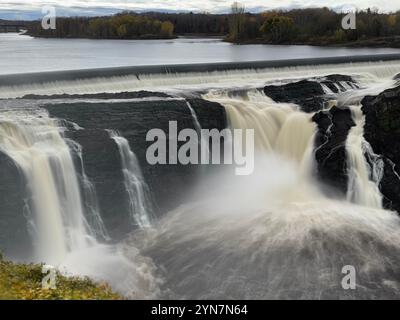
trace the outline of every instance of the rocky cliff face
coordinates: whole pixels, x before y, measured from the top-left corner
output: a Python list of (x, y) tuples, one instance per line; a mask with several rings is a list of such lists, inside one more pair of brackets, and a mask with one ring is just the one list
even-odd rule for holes
[(29, 257), (32, 247), (32, 243), (29, 236), (28, 229), (28, 222), (32, 217), (29, 216), (29, 212), (25, 210), (25, 201), (29, 200), (27, 196), (26, 187), (26, 183), (23, 178), (23, 176), (10, 158), (4, 154), (0, 152), (0, 175), (1, 179), (0, 188), (0, 245), (1, 251), (10, 257), (17, 259), (24, 257)]
[(347, 190), (348, 179), (347, 172), (347, 154), (345, 145), (349, 131), (355, 125), (350, 110), (346, 108), (344, 109), (333, 107), (326, 111), (320, 111), (314, 115), (313, 120), (317, 124), (318, 128), (315, 143), (315, 157), (317, 165), (317, 175), (321, 182), (335, 188), (335, 190), (345, 194)]
[[(106, 130), (116, 130), (129, 141), (131, 148), (138, 158), (146, 181), (149, 185), (155, 206), (156, 215), (162, 214), (182, 203), (196, 184), (199, 166), (195, 165), (149, 165), (146, 159), (146, 150), (154, 142), (146, 142), (146, 134), (150, 129), (158, 128), (168, 133), (169, 121), (177, 121), (178, 130), (189, 128), (195, 129), (194, 121), (186, 102), (181, 100), (160, 100), (156, 101), (118, 102), (113, 103), (105, 102), (87, 103), (83, 102), (63, 104), (48, 104), (44, 106), (53, 117), (73, 122), (83, 129), (79, 130), (74, 126), (68, 126), (69, 130), (66, 135), (81, 145), (83, 150), (83, 160), (87, 176), (94, 184), (96, 188), (103, 218), (113, 237), (131, 229), (128, 220), (128, 200), (123, 181), (119, 152), (116, 144), (109, 136)], [(196, 113), (202, 128), (223, 130), (226, 126), (226, 117), (224, 108), (218, 104), (199, 99), (190, 99), (188, 101)]]
[(370, 143), (375, 153), (381, 155), (385, 163), (384, 177), (381, 183), (381, 191), (385, 198), (385, 207), (400, 211), (400, 117), (400, 86), (395, 88), (389, 89), (374, 97), (372, 96), (365, 97), (362, 102), (362, 109), (366, 116), (365, 135), (366, 140)]
[(321, 110), (328, 99), (325, 95), (325, 92), (322, 86), (323, 84), (334, 93), (346, 91), (347, 89), (344, 85), (351, 88), (357, 88), (358, 86), (356, 82), (351, 77), (343, 75), (329, 75), (325, 77), (314, 78), (309, 80), (303, 80), (282, 85), (276, 85), (266, 86), (264, 89), (264, 93), (275, 101), (278, 102), (285, 102), (298, 104), (304, 112), (315, 112)]

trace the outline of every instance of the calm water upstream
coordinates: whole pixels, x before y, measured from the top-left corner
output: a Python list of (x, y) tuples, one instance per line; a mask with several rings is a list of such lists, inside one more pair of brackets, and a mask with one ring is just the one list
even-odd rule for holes
[(61, 70), (142, 65), (175, 64), (221, 62), (232, 62), (302, 58), (355, 55), (387, 53), (398, 53), (400, 50), (387, 48), (377, 49), (362, 48), (358, 49), (313, 47), (311, 46), (235, 45), (223, 42), (219, 39), (213, 38), (203, 39), (195, 38), (182, 38), (171, 40), (100, 40), (78, 39), (40, 39), (18, 34), (0, 34), (0, 74), (5, 74)]

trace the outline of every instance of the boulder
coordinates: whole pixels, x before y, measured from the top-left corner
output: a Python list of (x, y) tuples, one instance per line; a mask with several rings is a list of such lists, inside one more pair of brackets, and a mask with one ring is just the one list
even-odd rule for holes
[(299, 105), (304, 112), (316, 112), (321, 110), (324, 106), (325, 102), (329, 100), (326, 96), (321, 84), (325, 85), (334, 93), (343, 92), (349, 89), (342, 84), (345, 83), (350, 87), (355, 89), (359, 87), (357, 84), (350, 76), (342, 75), (334, 75), (336, 74), (323, 77), (317, 77), (310, 80), (303, 80), (282, 85), (272, 85), (264, 87), (264, 93), (275, 101), (280, 102), (294, 103)]
[(314, 112), (320, 110), (323, 106), (324, 100), (322, 96), (324, 95), (324, 91), (321, 86), (318, 82), (306, 80), (302, 80), (302, 81), (290, 83), (285, 85), (279, 86), (272, 85), (264, 87), (264, 93), (275, 101), (279, 102), (283, 102), (294, 103), (300, 105), (303, 111), (308, 112)]

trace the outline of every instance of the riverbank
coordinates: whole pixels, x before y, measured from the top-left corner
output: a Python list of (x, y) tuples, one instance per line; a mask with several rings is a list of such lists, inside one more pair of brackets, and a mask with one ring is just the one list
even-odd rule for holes
[(282, 42), (278, 43), (261, 38), (245, 40), (231, 41), (226, 37), (223, 41), (234, 44), (241, 45), (304, 45), (320, 47), (327, 47), (338, 48), (342, 47), (347, 48), (400, 48), (400, 36), (395, 37), (379, 37), (375, 38), (352, 41), (346, 42), (332, 42), (331, 40), (321, 39), (313, 39), (306, 41), (290, 41)]
[(148, 34), (140, 36), (124, 37), (126, 38), (118, 37), (95, 37), (80, 35), (82, 36), (58, 36), (51, 34), (43, 34), (43, 35), (30, 32), (25, 32), (27, 33), (21, 33), (21, 34), (35, 38), (42, 39), (75, 39), (80, 40), (78, 39), (95, 40), (169, 40), (178, 39), (178, 36), (164, 36)]
[(0, 255), (0, 299), (7, 300), (122, 300), (123, 298), (120, 294), (114, 293), (108, 285), (104, 283), (96, 283), (88, 278), (66, 277), (57, 272), (56, 279), (56, 289), (42, 289), (42, 280), (45, 275), (42, 272), (42, 266), (33, 264), (18, 264), (6, 260)]

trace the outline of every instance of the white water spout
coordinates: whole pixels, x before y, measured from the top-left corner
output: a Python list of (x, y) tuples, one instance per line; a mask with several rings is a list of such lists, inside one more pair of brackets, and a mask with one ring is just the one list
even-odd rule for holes
[[(382, 196), (379, 187), (384, 171), (384, 163), (382, 159), (374, 153), (370, 144), (364, 139), (364, 133), (365, 117), (359, 105), (350, 107), (355, 125), (350, 131), (347, 139), (346, 146), (348, 161), (348, 189), (347, 196), (348, 200), (361, 205), (376, 208), (382, 208)], [(367, 156), (371, 163), (370, 165), (367, 161)]]
[(142, 228), (149, 227), (151, 224), (151, 204), (148, 187), (144, 180), (140, 166), (136, 156), (130, 147), (128, 140), (120, 135), (116, 131), (108, 130), (110, 137), (114, 140), (118, 147), (120, 154), (125, 187), (129, 198), (129, 203), (132, 222)]
[(82, 146), (75, 141), (69, 139), (65, 139), (68, 143), (68, 144), (74, 152), (78, 159), (80, 164), (81, 180), (83, 191), (84, 200), (85, 200), (84, 206), (86, 209), (86, 215), (88, 222), (87, 227), (91, 234), (98, 239), (111, 240), (109, 236), (101, 215), (96, 189), (92, 182), (86, 174), (83, 158), (83, 153)]

